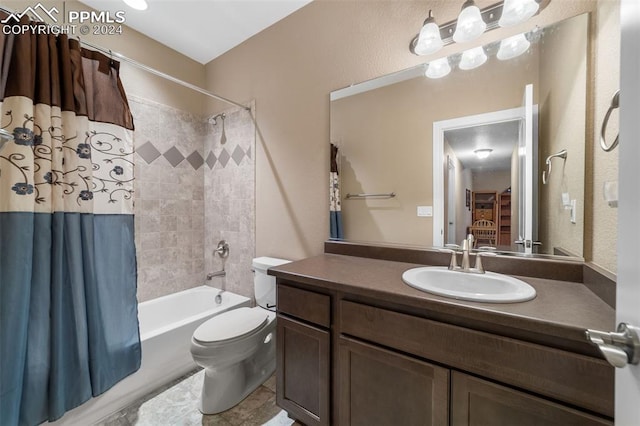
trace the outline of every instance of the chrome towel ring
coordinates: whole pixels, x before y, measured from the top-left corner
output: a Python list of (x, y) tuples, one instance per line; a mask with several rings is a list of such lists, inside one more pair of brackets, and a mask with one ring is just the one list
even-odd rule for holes
[(615, 92), (612, 98), (610, 107), (609, 107), (604, 118), (601, 130), (600, 143), (601, 148), (606, 152), (610, 152), (618, 145), (619, 139), (619, 135), (616, 135), (615, 139), (611, 145), (607, 145), (605, 136), (606, 130), (610, 116), (614, 109), (617, 109), (619, 106), (619, 98), (620, 90)]

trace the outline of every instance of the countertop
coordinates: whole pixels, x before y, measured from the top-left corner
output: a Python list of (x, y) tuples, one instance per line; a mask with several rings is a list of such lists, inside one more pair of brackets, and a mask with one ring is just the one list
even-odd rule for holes
[(383, 307), (387, 304), (399, 305), (407, 308), (410, 313), (457, 325), (525, 340), (579, 353), (602, 358), (597, 349), (586, 340), (585, 329), (615, 330), (615, 310), (581, 283), (520, 276), (515, 276), (536, 288), (537, 296), (534, 300), (518, 303), (483, 303), (459, 300), (438, 296), (415, 289), (405, 284), (401, 278), (403, 271), (425, 265), (332, 254), (324, 254), (269, 269), (269, 274), (281, 279), (364, 298)]

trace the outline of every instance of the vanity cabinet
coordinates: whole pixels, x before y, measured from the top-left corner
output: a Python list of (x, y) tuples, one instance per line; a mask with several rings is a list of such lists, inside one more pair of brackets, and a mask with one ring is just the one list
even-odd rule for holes
[(339, 346), (339, 420), (339, 425), (421, 425), (448, 425), (449, 389), (449, 370), (414, 358), (348, 338), (340, 337)]
[(451, 377), (451, 426), (487, 425), (498, 426), (511, 426), (515, 424), (522, 426), (554, 425), (561, 426), (573, 425), (578, 426), (596, 426), (611, 425), (611, 422), (565, 406), (462, 373), (453, 371)]
[(277, 402), (293, 418), (307, 425), (327, 424), (344, 425), (540, 425), (613, 425), (613, 369), (602, 359), (498, 334), (474, 329), (471, 324), (461, 325), (451, 316), (451, 322), (433, 317), (431, 312), (338, 287), (328, 290), (319, 285), (317, 294), (308, 280), (299, 284), (278, 278)]
[(277, 299), (276, 366), (277, 404), (286, 410), (290, 415), (308, 426), (330, 424), (330, 342), (330, 300), (328, 296), (284, 285), (279, 285)]

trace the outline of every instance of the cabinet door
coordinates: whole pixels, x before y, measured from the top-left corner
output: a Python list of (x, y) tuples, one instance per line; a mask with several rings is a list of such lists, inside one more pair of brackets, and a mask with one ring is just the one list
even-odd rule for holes
[(449, 370), (416, 359), (367, 344), (341, 337), (339, 345), (339, 422), (340, 426), (351, 425), (375, 426), (448, 425)]
[(577, 426), (614, 425), (611, 421), (601, 418), (540, 398), (458, 372), (452, 372), (452, 395), (451, 406), (452, 426), (482, 425), (503, 426), (511, 426), (515, 424), (519, 426), (538, 426), (559, 425), (566, 426), (573, 425)]
[(330, 337), (329, 332), (279, 315), (277, 319), (277, 368), (276, 372), (277, 388), (276, 394), (277, 404), (288, 412), (290, 416), (302, 422), (308, 426), (330, 424), (329, 414), (330, 356)]

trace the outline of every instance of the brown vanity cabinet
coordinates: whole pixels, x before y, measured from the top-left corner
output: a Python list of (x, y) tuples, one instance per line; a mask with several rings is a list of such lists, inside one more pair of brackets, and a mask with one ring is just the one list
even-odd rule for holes
[(314, 286), (278, 281), (277, 382), (277, 401), (292, 417), (307, 425), (448, 425), (613, 425), (613, 369), (603, 360), (589, 356), (428, 318), (429, 312), (419, 312), (403, 306), (340, 291), (313, 292)]
[(595, 426), (612, 425), (612, 422), (588, 414), (562, 405), (459, 372), (452, 372), (451, 413), (451, 426), (485, 425), (500, 426), (537, 426), (541, 425), (550, 426)]
[(449, 398), (449, 370), (429, 363), (372, 345), (341, 337), (339, 341), (339, 421), (339, 425), (407, 425), (435, 426), (448, 424)]
[(276, 368), (277, 404), (286, 410), (290, 415), (308, 426), (330, 424), (330, 347), (330, 296), (315, 293), (281, 284), (278, 288), (277, 303), (278, 307), (276, 341)]

